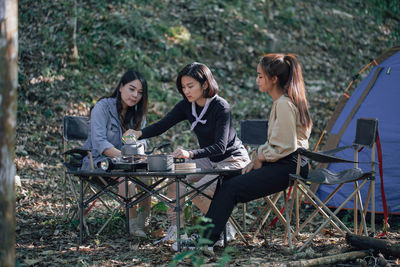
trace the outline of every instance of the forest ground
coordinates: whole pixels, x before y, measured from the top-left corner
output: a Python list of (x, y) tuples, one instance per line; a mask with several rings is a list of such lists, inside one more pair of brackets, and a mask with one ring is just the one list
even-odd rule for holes
[[(321, 232), (303, 252), (294, 252), (290, 251), (287, 243), (283, 241), (284, 227), (278, 222), (273, 228), (264, 228), (254, 241), (249, 238), (252, 232), (247, 232), (249, 245), (245, 244), (238, 236), (236, 240), (229, 243), (227, 249), (216, 247), (214, 254), (205, 254), (200, 251), (178, 253), (173, 251), (171, 244), (153, 245), (154, 241), (161, 237), (168, 227), (166, 215), (163, 207), (159, 205), (153, 205), (151, 223), (148, 229), (149, 239), (140, 239), (127, 235), (124, 229), (124, 217), (123, 212), (119, 211), (102, 233), (98, 237), (94, 234), (109, 216), (103, 205), (99, 202), (93, 207), (86, 218), (91, 232), (91, 236), (84, 238), (84, 245), (78, 246), (79, 231), (77, 218), (71, 218), (71, 211), (76, 207), (71, 196), (72, 192), (67, 188), (67, 213), (70, 217), (66, 218), (63, 211), (64, 195), (64, 185), (62, 180), (54, 181), (49, 175), (43, 179), (22, 179), (21, 186), (17, 186), (17, 245), (16, 249), (18, 262), (23, 266), (59, 266), (63, 265), (84, 266), (167, 266), (171, 265), (194, 266), (205, 264), (209, 266), (221, 266), (225, 264), (232, 266), (285, 266), (290, 263), (295, 266), (300, 264), (299, 260), (310, 259), (339, 254), (359, 250), (347, 244), (345, 239), (330, 227), (324, 228)], [(379, 258), (376, 252), (370, 251), (369, 256), (356, 260), (349, 260), (337, 263), (331, 266), (374, 266)], [(400, 240), (400, 216), (389, 216), (390, 225), (386, 239), (394, 241)], [(301, 234), (297, 245), (301, 245), (316, 227), (320, 217)], [(248, 209), (254, 217), (265, 204), (260, 200), (249, 203)], [(343, 211), (339, 215), (348, 227), (353, 227), (351, 211)], [(194, 207), (186, 221), (189, 231), (199, 213)], [(383, 228), (383, 216), (378, 214), (376, 219), (377, 225), (377, 234), (381, 233)], [(385, 255), (386, 260), (394, 267), (398, 263), (398, 259)], [(307, 218), (311, 210), (303, 206), (301, 215), (302, 219)], [(241, 204), (234, 212), (236, 219), (241, 220)], [(23, 173), (35, 176), (35, 170), (24, 170)], [(247, 227), (252, 219), (247, 219)], [(115, 206), (116, 202), (107, 201)], [(158, 203), (153, 199), (154, 204)]]
[[(149, 84), (149, 106), (148, 123), (156, 122), (181, 98), (175, 87), (176, 72), (189, 62), (200, 61), (210, 66), (221, 88), (220, 94), (231, 104), (234, 127), (239, 131), (239, 120), (267, 118), (272, 101), (269, 96), (260, 94), (255, 83), (257, 60), (263, 53), (270, 52), (295, 53), (302, 64), (310, 109), (314, 124), (309, 146), (314, 148), (336, 106), (338, 99), (354, 75), (377, 56), (400, 41), (399, 7), (397, 1), (312, 1), (283, 0), (279, 1), (228, 1), (206, 0), (202, 1), (170, 0), (65, 1), (61, 0), (43, 1), (19, 0), (19, 28), (18, 109), (15, 162), (21, 183), (16, 189), (16, 259), (21, 266), (137, 266), (170, 265), (175, 258), (184, 255), (174, 253), (169, 245), (152, 246), (153, 237), (148, 240), (138, 240), (126, 235), (123, 230), (123, 216), (120, 212), (100, 237), (89, 237), (78, 250), (76, 220), (66, 219), (63, 213), (64, 193), (67, 192), (67, 207), (73, 209), (72, 192), (64, 185), (62, 159), (62, 119), (65, 114), (88, 115), (89, 108), (101, 96), (110, 94), (122, 73), (128, 68), (136, 68), (144, 74)], [(229, 259), (229, 265), (244, 266), (276, 263), (276, 265), (293, 261), (341, 253), (352, 250), (335, 232), (327, 230), (303, 253), (292, 254), (282, 242), (283, 228), (278, 225), (268, 230), (248, 246), (239, 240), (228, 244), (235, 252), (224, 254), (224, 249), (217, 249), (215, 255), (196, 254), (178, 262), (183, 265), (195, 265), (202, 262), (211, 265), (220, 265)], [(171, 141), (174, 146), (197, 147), (197, 142), (183, 122), (161, 136), (150, 140), (151, 146), (163, 140)], [(151, 232), (156, 236), (160, 236), (159, 228), (167, 228), (165, 210), (154, 202)], [(398, 216), (390, 215), (389, 220), (388, 239), (399, 240), (400, 221)], [(342, 266), (375, 266), (376, 255), (372, 254), (361, 261), (344, 262)], [(79, 58), (71, 58), (73, 18), (77, 18), (76, 42)], [(94, 230), (105, 217), (90, 215)], [(250, 213), (257, 213), (261, 203), (253, 202), (249, 206)], [(349, 95), (371, 68), (364, 72), (349, 90)], [(345, 211), (341, 216), (351, 225), (351, 215)], [(375, 5), (383, 2), (395, 4), (387, 8)], [(382, 227), (382, 217), (377, 217), (378, 233)], [(396, 259), (388, 258), (393, 266)]]

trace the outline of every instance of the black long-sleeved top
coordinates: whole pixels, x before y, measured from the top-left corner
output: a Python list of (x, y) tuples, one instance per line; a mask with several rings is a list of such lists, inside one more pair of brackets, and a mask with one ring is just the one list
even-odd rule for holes
[[(237, 136), (236, 132), (232, 125), (230, 107), (226, 100), (217, 95), (215, 99), (211, 101), (207, 111), (202, 118), (202, 120), (208, 120), (205, 124), (199, 122), (193, 130), (198, 140), (201, 149), (192, 150), (194, 156), (193, 159), (208, 157), (211, 161), (216, 162), (222, 161), (232, 155), (235, 156), (244, 156), (242, 150), (238, 150), (242, 144), (241, 140)], [(141, 138), (148, 138), (160, 135), (176, 124), (184, 120), (188, 120), (191, 124), (196, 120), (192, 114), (192, 104), (185, 99), (176, 104), (175, 106), (168, 114), (159, 121), (143, 129)], [(203, 108), (196, 105), (196, 110), (198, 116), (200, 114)]]

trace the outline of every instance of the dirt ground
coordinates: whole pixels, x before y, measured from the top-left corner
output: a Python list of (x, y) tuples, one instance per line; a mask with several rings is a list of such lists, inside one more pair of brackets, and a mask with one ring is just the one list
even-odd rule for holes
[[(16, 218), (16, 257), (20, 266), (137, 266), (169, 266), (173, 265), (186, 266), (229, 266), (300, 266), (300, 260), (306, 260), (358, 250), (346, 244), (345, 239), (330, 228), (325, 229), (305, 251), (293, 253), (283, 241), (284, 229), (280, 223), (269, 229), (264, 229), (258, 237), (247, 245), (238, 238), (225, 248), (215, 248), (214, 254), (196, 251), (176, 253), (171, 249), (171, 244), (155, 245), (151, 244), (163, 234), (163, 230), (168, 227), (164, 209), (153, 208), (149, 233), (150, 238), (142, 240), (126, 235), (124, 228), (124, 216), (122, 212), (117, 213), (99, 237), (93, 234), (86, 238), (82, 246), (77, 245), (78, 240), (77, 219), (66, 219), (63, 211), (64, 191), (68, 194), (67, 209), (73, 209), (72, 193), (64, 188), (58, 165), (56, 169), (44, 171), (40, 165), (34, 170), (30, 169), (20, 170), (18, 174), (21, 179), (21, 185), (17, 187)], [(368, 255), (356, 260), (346, 260), (331, 266), (383, 266), (378, 263), (383, 260), (375, 253), (371, 251)], [(87, 220), (92, 234), (106, 219), (100, 211), (103, 204), (97, 203), (88, 216)], [(400, 240), (400, 216), (391, 216), (389, 220), (390, 226), (387, 238), (396, 241)], [(261, 202), (254, 202), (248, 205), (248, 210), (255, 215)], [(384, 255), (385, 261), (393, 266), (399, 265), (398, 259)], [(298, 244), (305, 240), (309, 233), (300, 236)], [(239, 207), (236, 211), (235, 218), (240, 218), (241, 211)], [(378, 215), (376, 222), (382, 222), (382, 216)], [(381, 232), (382, 225), (378, 223), (377, 231)], [(350, 217), (348, 212), (343, 212), (342, 216)], [(197, 211), (194, 211), (191, 218), (196, 217)]]

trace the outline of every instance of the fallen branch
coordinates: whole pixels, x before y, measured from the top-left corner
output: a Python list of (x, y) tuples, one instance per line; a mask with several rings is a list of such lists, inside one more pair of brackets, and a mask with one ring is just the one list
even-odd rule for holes
[(400, 257), (400, 243), (397, 243), (392, 241), (381, 239), (371, 237), (361, 236), (347, 233), (346, 238), (346, 242), (351, 245), (361, 249), (373, 249), (380, 252), (385, 255), (390, 255), (396, 257)]
[(313, 259), (303, 260), (293, 261), (286, 264), (286, 266), (305, 266), (309, 267), (314, 266), (321, 266), (330, 264), (334, 264), (340, 262), (348, 261), (356, 259), (365, 257), (369, 255), (367, 251), (352, 251), (354, 252), (349, 252), (340, 254), (317, 258)]

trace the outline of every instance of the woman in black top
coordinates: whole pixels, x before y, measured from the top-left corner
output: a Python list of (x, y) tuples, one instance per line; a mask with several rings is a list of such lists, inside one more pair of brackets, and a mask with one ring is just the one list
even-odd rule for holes
[[(191, 129), (197, 137), (200, 148), (191, 150), (187, 150), (179, 148), (173, 152), (173, 156), (193, 160), (198, 168), (203, 168), (208, 169), (212, 168), (241, 169), (249, 163), (249, 159), (248, 154), (232, 125), (230, 107), (226, 100), (217, 95), (218, 91), (218, 85), (209, 69), (206, 65), (195, 62), (184, 67), (178, 75), (176, 83), (179, 93), (184, 97), (166, 116), (159, 121), (139, 131), (131, 131), (139, 138), (148, 138), (159, 135), (163, 133), (173, 126), (182, 121), (187, 120), (191, 123)], [(167, 213), (171, 226), (166, 236), (162, 241), (172, 240), (176, 240), (176, 218), (175, 212), (169, 209)], [(195, 187), (198, 187), (216, 177), (213, 175), (193, 176), (186, 177), (188, 182), (195, 182)], [(208, 210), (210, 200), (201, 196), (197, 196), (191, 201), (205, 214)], [(175, 199), (175, 182), (168, 187), (168, 196)], [(216, 187), (216, 181), (213, 185), (204, 190), (205, 194), (213, 195)], [(186, 191), (186, 189), (183, 185), (180, 191), (183, 195)], [(226, 236), (232, 238), (235, 236)]]

